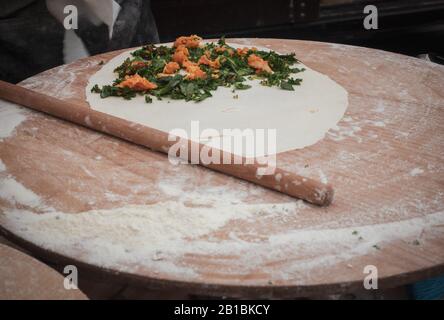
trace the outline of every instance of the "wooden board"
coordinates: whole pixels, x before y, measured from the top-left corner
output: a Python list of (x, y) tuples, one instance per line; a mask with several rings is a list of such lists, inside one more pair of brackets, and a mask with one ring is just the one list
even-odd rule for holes
[[(280, 154), (277, 161), (279, 167), (332, 183), (335, 188), (335, 202), (328, 208), (319, 208), (305, 204), (278, 193), (195, 166), (172, 166), (164, 155), (33, 111), (28, 111), (13, 133), (0, 142), (0, 157), (5, 168), (0, 177), (11, 184), (13, 180), (32, 193), (22, 203), (12, 195), (0, 199), (0, 225), (7, 236), (48, 257), (112, 271), (125, 280), (166, 288), (180, 288), (196, 294), (261, 297), (292, 297), (323, 293), (362, 289), (365, 265), (375, 265), (378, 269), (380, 288), (404, 284), (444, 271), (444, 67), (417, 59), (376, 50), (342, 45), (302, 41), (261, 39), (234, 39), (233, 43), (263, 46), (282, 52), (294, 52), (304, 64), (329, 76), (348, 90), (350, 104), (344, 118), (322, 141), (310, 147)], [(111, 52), (50, 70), (21, 82), (25, 87), (70, 101), (85, 104), (84, 88), (89, 76), (100, 68), (99, 62), (108, 60), (120, 52)], [(161, 227), (162, 216), (155, 220), (161, 231), (150, 235), (142, 227), (123, 220), (109, 210), (134, 205), (154, 205), (153, 210), (163, 209), (166, 202), (171, 212), (176, 204), (186, 213), (183, 217), (165, 214), (167, 227)], [(133, 247), (149, 249), (157, 241), (169, 238), (167, 233), (175, 231), (174, 223), (187, 236), (173, 242), (176, 246), (154, 256), (130, 251)], [(48, 208), (59, 212), (61, 217), (33, 224), (31, 215), (41, 220)], [(196, 207), (214, 215), (196, 222), (188, 213)], [(154, 240), (143, 245), (139, 242), (152, 236)], [(213, 220), (221, 223), (212, 227), (205, 224)], [(28, 213), (10, 213), (16, 207)], [(215, 214), (226, 220), (216, 220)]]
[(0, 244), (0, 255), (2, 258), (0, 261), (0, 298), (7, 300), (34, 300), (38, 299), (61, 300), (84, 300), (88, 298), (79, 290), (75, 289), (68, 290), (64, 288), (64, 277), (60, 274), (39, 261), (24, 253), (5, 245)]

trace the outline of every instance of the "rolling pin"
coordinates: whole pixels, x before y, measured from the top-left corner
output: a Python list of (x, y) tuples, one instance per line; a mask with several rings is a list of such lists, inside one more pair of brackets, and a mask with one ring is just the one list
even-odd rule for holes
[[(126, 140), (133, 143), (147, 147), (152, 150), (168, 154), (169, 149), (177, 142), (168, 140), (168, 133), (134, 123), (70, 102), (65, 101), (0, 80), (0, 98), (4, 99), (65, 120)], [(334, 193), (332, 186), (276, 167), (274, 173), (269, 175), (258, 175), (259, 164), (255, 161), (251, 163), (246, 163), (246, 158), (242, 158), (225, 165), (222, 161), (218, 164), (211, 163), (207, 164), (200, 162), (198, 164), (230, 176), (246, 180), (253, 183), (320, 206), (326, 206), (332, 202)], [(199, 151), (206, 145), (187, 140), (189, 153), (187, 159), (191, 159), (191, 150), (197, 147)], [(220, 152), (221, 158), (228, 155), (224, 152)], [(239, 157), (233, 155), (228, 156)]]

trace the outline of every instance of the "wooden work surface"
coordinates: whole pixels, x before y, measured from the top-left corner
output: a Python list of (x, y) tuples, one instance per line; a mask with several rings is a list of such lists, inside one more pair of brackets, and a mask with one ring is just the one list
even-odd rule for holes
[[(5, 235), (41, 255), (114, 272), (116, 276), (145, 285), (182, 289), (194, 294), (260, 297), (293, 297), (361, 289), (366, 264), (378, 267), (379, 288), (409, 283), (444, 271), (444, 67), (413, 58), (377, 50), (333, 44), (302, 41), (262, 39), (237, 39), (230, 42), (248, 45), (266, 46), (280, 52), (294, 52), (304, 64), (331, 77), (349, 91), (349, 107), (337, 128), (330, 130), (324, 139), (312, 146), (278, 155), (277, 166), (330, 183), (335, 187), (335, 201), (327, 209), (311, 206), (278, 193), (195, 166), (188, 165), (172, 166), (166, 156), (103, 134), (33, 111), (18, 111), (13, 105), (2, 102), (0, 117), (18, 125), (0, 141), (1, 171), (0, 225)], [(22, 82), (25, 87), (86, 106), (84, 90), (88, 77), (99, 69), (99, 62), (108, 60), (118, 53), (114, 52), (85, 59), (44, 72)]]
[(0, 299), (5, 300), (25, 300), (29, 299), (34, 300), (38, 299), (61, 300), (84, 300), (88, 298), (78, 289), (65, 289), (64, 284), (64, 276), (32, 257), (24, 253), (5, 245), (0, 244)]

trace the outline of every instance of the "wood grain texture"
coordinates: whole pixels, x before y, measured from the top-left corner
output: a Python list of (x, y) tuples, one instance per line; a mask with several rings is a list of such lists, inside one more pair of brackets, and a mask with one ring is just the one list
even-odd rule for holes
[[(0, 224), (6, 236), (45, 256), (111, 271), (128, 280), (164, 288), (180, 287), (193, 293), (258, 297), (292, 297), (323, 293), (362, 289), (363, 267), (370, 264), (378, 267), (380, 288), (404, 284), (444, 271), (444, 67), (401, 55), (358, 47), (303, 41), (260, 39), (235, 39), (235, 43), (264, 46), (283, 52), (294, 52), (304, 64), (329, 76), (348, 90), (350, 103), (345, 116), (334, 130), (330, 130), (325, 139), (310, 147), (280, 154), (277, 159), (278, 167), (305, 176), (326, 180), (335, 186), (335, 202), (325, 209), (293, 201), (290, 197), (194, 166), (172, 166), (164, 155), (33, 111), (24, 111), (26, 117), (9, 136), (0, 141), (0, 157), (5, 168), (0, 177), (13, 179), (42, 199), (45, 206), (30, 208), (0, 197)], [(87, 230), (93, 222), (91, 210), (105, 210), (135, 205), (155, 205), (168, 202), (200, 207), (195, 198), (210, 198), (215, 214), (228, 210), (258, 209), (257, 213), (231, 220), (199, 238), (184, 238), (182, 244), (162, 256), (132, 259), (118, 251), (119, 245), (131, 250), (132, 236), (139, 237), (137, 229), (114, 230), (114, 235), (105, 224), (95, 224), (91, 232), (107, 243), (112, 252), (104, 257), (103, 247), (77, 229), (83, 224)], [(114, 52), (82, 60), (44, 72), (21, 83), (24, 87), (80, 104), (85, 104), (84, 88), (89, 76), (100, 68), (98, 62), (107, 60), (120, 52)], [(14, 220), (20, 214), (9, 214), (16, 208), (44, 214), (46, 206), (75, 218), (69, 223), (47, 221), (54, 235), (65, 234), (69, 245), (62, 239), (51, 241), (41, 236), (31, 223), (22, 231), (24, 221)], [(287, 214), (273, 214), (272, 210), (261, 211), (259, 205), (286, 205), (292, 208)], [(228, 207), (222, 206), (223, 199), (231, 199)], [(115, 239), (125, 243), (114, 244)]]

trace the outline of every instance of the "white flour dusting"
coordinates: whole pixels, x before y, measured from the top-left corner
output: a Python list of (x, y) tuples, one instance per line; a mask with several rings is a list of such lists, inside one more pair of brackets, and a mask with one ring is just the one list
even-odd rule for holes
[(319, 170), (320, 181), (324, 184), (327, 184), (328, 183), (328, 179), (324, 172), (320, 169)]
[(348, 138), (352, 138), (355, 137), (358, 142), (362, 142), (362, 138), (356, 135), (357, 133), (361, 131), (361, 127), (357, 126), (350, 126), (348, 122), (346, 125), (341, 126), (337, 125), (336, 127), (331, 129), (328, 133), (328, 137), (335, 141), (341, 141)]
[(19, 204), (32, 207), (38, 207), (41, 205), (41, 201), (39, 197), (35, 193), (28, 189), (11, 177), (0, 179), (0, 198), (5, 200), (14, 204)]
[(416, 176), (421, 174), (424, 173), (424, 172), (425, 171), (420, 168), (415, 168), (411, 170), (410, 173), (411, 176)]
[[(331, 139), (335, 141), (341, 141), (350, 138), (354, 138), (359, 143), (363, 142), (363, 138), (360, 134), (364, 128), (373, 127), (386, 127), (386, 123), (380, 120), (376, 121), (367, 119), (363, 120), (354, 119), (349, 116), (344, 117), (340, 123), (328, 131), (327, 136)], [(383, 105), (382, 107), (379, 103), (375, 110), (377, 112), (382, 112)], [(371, 133), (370, 137), (375, 137), (375, 135)]]
[(112, 192), (111, 192), (108, 191), (104, 193), (105, 198), (109, 201), (112, 202), (116, 202), (122, 199), (122, 196), (119, 195)]
[(19, 107), (16, 105), (3, 100), (1, 100), (0, 107), (0, 140), (9, 137), (13, 133), (15, 128), (23, 121), (26, 119), (24, 108)]
[[(273, 235), (263, 235), (264, 239), (260, 243), (241, 240), (245, 233), (230, 232), (229, 238), (225, 240), (213, 240), (211, 233), (223, 228), (228, 222), (240, 220), (260, 223), (263, 219), (297, 213), (301, 206), (299, 202), (276, 205), (220, 205), (216, 207), (189, 207), (175, 201), (168, 201), (154, 205), (130, 206), (108, 210), (96, 210), (75, 214), (52, 212), (38, 215), (24, 210), (12, 210), (0, 218), (6, 228), (15, 230), (18, 235), (47, 249), (66, 254), (76, 256), (81, 252), (81, 259), (89, 263), (130, 272), (141, 265), (154, 271), (190, 277), (197, 277), (199, 271), (181, 261), (182, 257), (189, 255), (235, 256), (235, 260), (230, 260), (231, 265), (248, 272), (271, 260), (281, 260), (299, 253), (303, 256), (312, 256), (296, 263), (289, 263), (278, 269), (270, 269), (273, 279), (293, 278), (295, 273), (304, 272), (313, 268), (330, 265), (371, 252), (376, 244), (383, 248), (383, 242), (408, 237), (418, 239), (424, 230), (444, 223), (444, 211), (422, 217), (397, 222), (351, 228), (329, 229), (301, 229)], [(222, 271), (229, 273), (229, 269)]]
[[(66, 214), (58, 212), (50, 212), (38, 215), (24, 210), (11, 210), (1, 219), (4, 226), (10, 229), (17, 229), (20, 224), (18, 232), (22, 237), (47, 249), (75, 255), (80, 251), (84, 253), (82, 257), (87, 262), (106, 267), (116, 267), (124, 271), (131, 270), (130, 265), (144, 265), (165, 272), (186, 274), (190, 277), (195, 273), (185, 266), (180, 266), (174, 258), (190, 253), (217, 253), (217, 246), (199, 238), (219, 229), (232, 220), (247, 219), (255, 215), (273, 214), (284, 215), (295, 210), (299, 202), (274, 205), (269, 204), (259, 205), (231, 205), (223, 204), (216, 207), (189, 207), (180, 202), (172, 201), (168, 201), (152, 205), (130, 206), (108, 210), (95, 210), (74, 214)], [(214, 248), (208, 252), (209, 247)]]
[(384, 127), (385, 125), (386, 124), (382, 121), (374, 121), (373, 124), (374, 125), (378, 127)]
[[(204, 193), (194, 190), (183, 193), (181, 176), (175, 176), (159, 184), (163, 192), (172, 196), (180, 195), (178, 200), (160, 202), (152, 205), (132, 205), (111, 209), (72, 213), (57, 212), (53, 209), (40, 214), (18, 209), (5, 209), (0, 218), (1, 225), (23, 238), (44, 248), (78, 258), (87, 263), (127, 272), (140, 272), (141, 267), (155, 274), (166, 273), (179, 277), (198, 278), (202, 270), (194, 264), (186, 264), (183, 259), (188, 256), (234, 257), (217, 262), (227, 264), (218, 272), (229, 274), (233, 272), (250, 273), (260, 267), (264, 272), (268, 272), (271, 280), (294, 279), (300, 274), (316, 268), (330, 266), (352, 258), (370, 253), (375, 250), (374, 246), (383, 247), (385, 242), (400, 239), (420, 239), (424, 231), (444, 224), (444, 211), (425, 216), (390, 223), (342, 228), (328, 228), (320, 226), (316, 229), (294, 229), (279, 233), (260, 234), (248, 225), (268, 224), (270, 220), (285, 222), (287, 218), (293, 218), (308, 207), (301, 200), (277, 204), (245, 204), (235, 200), (239, 198), (222, 188), (212, 188)], [(10, 177), (0, 180), (0, 195), (10, 203), (24, 205), (31, 208), (41, 208), (43, 201), (33, 192)], [(221, 232), (229, 223), (228, 236), (222, 239), (215, 234)], [(284, 261), (280, 269), (268, 265), (268, 261)], [(248, 227), (234, 228), (240, 222)], [(114, 199), (114, 194), (107, 194), (107, 198)], [(298, 256), (300, 260), (287, 260)]]
[[(0, 216), (0, 224), (27, 240), (47, 249), (76, 257), (81, 253), (81, 258), (86, 262), (123, 271), (130, 271), (142, 265), (158, 272), (185, 275), (189, 277), (195, 276), (195, 271), (181, 264), (177, 259), (188, 253), (199, 253), (203, 254), (216, 253), (221, 251), (228, 252), (233, 249), (232, 245), (226, 247), (211, 240), (200, 238), (210, 235), (231, 221), (255, 219), (270, 216), (283, 217), (290, 214), (294, 215), (300, 209), (306, 206), (301, 200), (280, 204), (239, 204), (234, 193), (224, 192), (223, 187), (209, 189), (203, 194), (198, 190), (191, 190), (185, 194), (180, 186), (182, 182), (180, 176), (165, 180), (159, 186), (168, 195), (180, 195), (178, 200), (161, 202), (151, 205), (130, 205), (118, 208), (66, 214), (44, 206), (42, 199), (32, 191), (26, 188), (12, 177), (0, 179), (0, 197), (16, 207), (25, 207), (40, 210), (45, 209), (43, 213), (38, 214), (22, 209), (5, 209)], [(110, 200), (117, 200), (112, 192), (105, 195)]]
[(6, 171), (6, 167), (4, 163), (3, 163), (1, 159), (0, 160), (0, 172)]
[(82, 165), (83, 166), (80, 166), (83, 171), (89, 176), (93, 178), (97, 178), (96, 177), (89, 169)]
[[(438, 212), (422, 218), (415, 218), (397, 222), (352, 228), (311, 230), (300, 230), (270, 237), (269, 241), (273, 244), (273, 248), (272, 253), (277, 255), (273, 259), (285, 258), (282, 253), (289, 252), (278, 248), (290, 247), (291, 252), (301, 251), (301, 256), (306, 255), (310, 257), (285, 266), (285, 273), (281, 272), (280, 277), (284, 278), (294, 278), (314, 268), (327, 267), (343, 261), (347, 261), (352, 258), (372, 253), (379, 249), (383, 250), (386, 242), (401, 239), (408, 239), (413, 243), (415, 240), (424, 241), (421, 237), (425, 230), (434, 230), (438, 231), (438, 227), (442, 225), (444, 221), (444, 212)], [(305, 278), (301, 276), (301, 281)]]
[(385, 106), (383, 101), (381, 100), (382, 101), (378, 101), (377, 107), (375, 109), (376, 112), (379, 113), (383, 113), (385, 110)]

